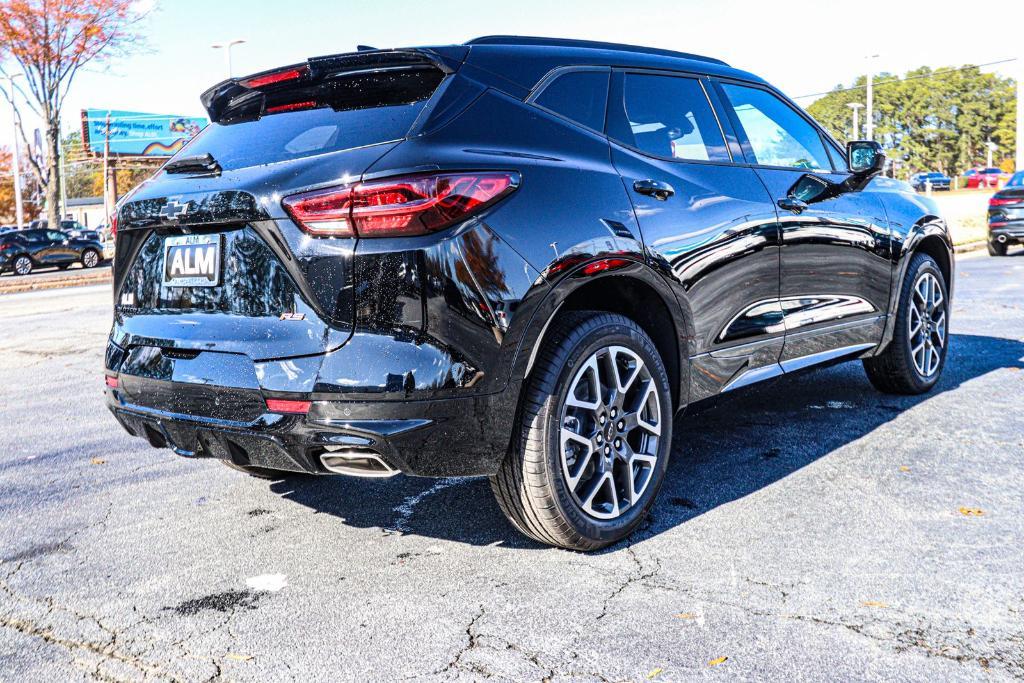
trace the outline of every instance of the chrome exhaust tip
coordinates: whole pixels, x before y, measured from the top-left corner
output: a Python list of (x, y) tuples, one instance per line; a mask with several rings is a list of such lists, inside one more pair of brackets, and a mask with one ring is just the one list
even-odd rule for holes
[(1005, 234), (997, 236), (997, 241), (1001, 243), (1006, 243), (1008, 238)]
[(333, 473), (359, 477), (374, 478), (385, 478), (397, 475), (399, 471), (389, 465), (374, 452), (367, 450), (351, 449), (351, 448), (332, 450), (332, 447), (328, 447), (328, 451), (320, 455), (320, 460), (325, 469)]

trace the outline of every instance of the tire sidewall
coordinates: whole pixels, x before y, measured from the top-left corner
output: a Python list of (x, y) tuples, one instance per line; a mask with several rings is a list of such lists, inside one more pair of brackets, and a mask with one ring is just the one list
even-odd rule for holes
[[(82, 265), (86, 268), (90, 268), (98, 266), (100, 262), (100, 256), (94, 249), (88, 249), (83, 252), (82, 257)], [(88, 265), (87, 260), (89, 254), (93, 254), (96, 258), (96, 262), (92, 266)]]
[[(950, 344), (950, 314), (948, 288), (944, 277), (934, 260), (929, 257), (919, 259), (913, 266), (906, 279), (902, 295), (901, 304), (896, 323), (900, 332), (900, 350), (903, 355), (909, 378), (919, 392), (929, 391), (938, 381), (943, 372)], [(918, 372), (912, 353), (912, 341), (909, 335), (908, 322), (910, 309), (913, 305), (914, 287), (920, 276), (926, 272), (932, 274), (939, 283), (943, 297), (943, 304), (946, 316), (946, 327), (945, 342), (940, 353), (940, 361), (935, 373), (927, 379)]]
[[(599, 544), (607, 544), (628, 535), (640, 524), (653, 504), (662, 485), (670, 454), (672, 429), (672, 405), (667, 373), (659, 354), (648, 338), (624, 318), (622, 323), (614, 322), (595, 327), (581, 340), (568, 350), (567, 358), (559, 372), (555, 389), (549, 396), (543, 420), (546, 468), (558, 511), (579, 533)], [(581, 363), (602, 347), (623, 346), (638, 354), (648, 366), (657, 385), (661, 410), (662, 430), (658, 445), (658, 457), (651, 480), (639, 503), (621, 517), (611, 520), (601, 520), (590, 517), (576, 503), (566, 483), (562, 466), (560, 436), (561, 408)]]

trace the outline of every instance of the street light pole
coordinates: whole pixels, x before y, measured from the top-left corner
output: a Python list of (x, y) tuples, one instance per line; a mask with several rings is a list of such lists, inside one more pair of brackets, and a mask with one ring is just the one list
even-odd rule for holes
[(873, 122), (873, 92), (874, 60), (880, 56), (876, 54), (867, 58), (869, 65), (866, 80), (866, 107), (865, 138), (868, 140), (873, 140), (874, 127)]
[(232, 47), (236, 45), (245, 43), (245, 39), (236, 39), (223, 43), (214, 43), (211, 47), (215, 49), (224, 49), (226, 58), (227, 77), (231, 79), (233, 74), (232, 61)]
[(846, 105), (851, 108), (853, 112), (853, 124), (851, 140), (859, 140), (859, 110), (865, 106), (860, 103), (854, 102)]
[(7, 77), (12, 108), (12, 125), (13, 135), (12, 168), (17, 226), (20, 231), (24, 226), (24, 214), (21, 183), (20, 166), (20, 146), (17, 111), (14, 101), (14, 78), (22, 74), (12, 74)]

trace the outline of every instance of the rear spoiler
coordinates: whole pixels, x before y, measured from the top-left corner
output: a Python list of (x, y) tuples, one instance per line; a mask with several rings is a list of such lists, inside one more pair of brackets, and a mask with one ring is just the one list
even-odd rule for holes
[(265, 92), (279, 87), (311, 86), (327, 80), (353, 78), (391, 71), (413, 71), (425, 69), (437, 69), (447, 75), (454, 72), (469, 50), (463, 46), (452, 46), (452, 48), (430, 49), (406, 49), (363, 51), (308, 59), (305, 63), (295, 64), (239, 78), (228, 79), (210, 88), (201, 95), (201, 101), (212, 123), (227, 123), (257, 118), (262, 114)]

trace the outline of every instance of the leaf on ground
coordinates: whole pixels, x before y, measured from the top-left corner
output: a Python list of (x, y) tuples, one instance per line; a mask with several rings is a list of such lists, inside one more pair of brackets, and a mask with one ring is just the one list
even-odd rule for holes
[(983, 510), (979, 508), (973, 507), (960, 507), (959, 511), (962, 515), (969, 516), (981, 516), (985, 514)]
[(101, 465), (106, 463), (106, 460), (102, 458), (98, 457), (93, 457), (91, 460), (91, 464), (96, 465)]
[(905, 466), (901, 466), (898, 468), (900, 472), (911, 472), (910, 467), (903, 465)]
[(688, 620), (697, 618), (697, 614), (690, 612), (686, 612), (684, 613), (679, 613), (675, 615), (674, 614), (675, 618)]
[(659, 667), (650, 671), (646, 677), (648, 680), (652, 680), (657, 677), (663, 672), (663, 668)]
[(226, 655), (226, 659), (243, 662), (249, 661), (255, 658), (251, 655), (234, 653), (229, 653)]
[(888, 604), (883, 602), (877, 601), (862, 601), (861, 605), (865, 607), (888, 608), (889, 606)]
[(713, 659), (708, 662), (707, 666), (711, 667), (712, 666), (716, 666), (725, 662), (728, 660), (728, 656), (723, 656)]

